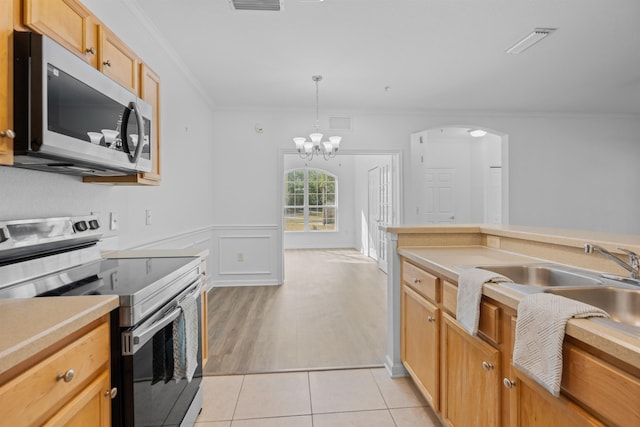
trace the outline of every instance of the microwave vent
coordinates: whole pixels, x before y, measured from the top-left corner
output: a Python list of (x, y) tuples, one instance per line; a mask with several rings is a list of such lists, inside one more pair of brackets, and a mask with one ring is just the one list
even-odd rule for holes
[(229, 0), (231, 7), (236, 10), (266, 11), (281, 11), (283, 8), (283, 4), (284, 0)]

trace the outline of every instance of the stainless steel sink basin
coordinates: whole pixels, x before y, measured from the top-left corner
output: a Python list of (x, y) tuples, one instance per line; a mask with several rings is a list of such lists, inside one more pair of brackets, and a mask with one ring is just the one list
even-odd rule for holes
[(479, 268), (500, 274), (510, 279), (515, 283), (521, 285), (544, 287), (582, 287), (603, 285), (604, 282), (598, 278), (564, 270), (552, 266), (536, 265), (500, 265), (498, 266), (477, 266)]
[(604, 310), (611, 316), (611, 320), (640, 328), (640, 289), (632, 289), (612, 287), (597, 287), (599, 288), (572, 289), (568, 288), (562, 289), (547, 289), (544, 292), (562, 296), (567, 298), (584, 302)]

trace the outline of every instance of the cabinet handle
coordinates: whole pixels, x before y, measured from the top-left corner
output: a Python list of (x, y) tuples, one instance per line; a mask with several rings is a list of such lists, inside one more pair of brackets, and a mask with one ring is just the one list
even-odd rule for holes
[(505, 377), (503, 380), (503, 382), (504, 386), (508, 389), (511, 389), (516, 386), (516, 383), (508, 378)]
[(95, 55), (96, 51), (94, 47), (90, 47), (85, 49), (85, 53), (93, 55)]
[(427, 319), (427, 321), (431, 323), (436, 321), (435, 317), (432, 316), (428, 316)]
[(482, 367), (487, 371), (489, 371), (493, 369), (494, 367), (494, 365), (488, 362), (484, 361), (482, 363)]
[(418, 284), (422, 282), (421, 281), (419, 278), (414, 278), (413, 281), (414, 284)]
[(112, 65), (110, 59), (107, 59), (107, 60), (103, 62), (103, 65), (107, 67), (111, 67)]
[(117, 388), (115, 387), (110, 390), (105, 391), (104, 395), (109, 398), (112, 399), (113, 399), (117, 396), (118, 392)]
[(63, 373), (58, 374), (56, 379), (57, 381), (64, 380), (64, 382), (68, 383), (74, 379), (75, 373), (73, 369), (70, 369)]
[(0, 137), (4, 138), (5, 137), (9, 139), (14, 139), (16, 135), (14, 131), (10, 129), (5, 130), (7, 131), (0, 131)]

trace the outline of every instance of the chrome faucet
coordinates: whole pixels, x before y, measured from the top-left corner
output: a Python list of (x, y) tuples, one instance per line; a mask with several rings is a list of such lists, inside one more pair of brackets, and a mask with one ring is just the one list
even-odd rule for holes
[(628, 255), (629, 259), (629, 263), (626, 263), (605, 249), (597, 245), (587, 243), (584, 245), (584, 249), (585, 253), (593, 253), (594, 250), (604, 255), (610, 259), (615, 262), (623, 268), (630, 272), (630, 279), (636, 280), (640, 279), (640, 256), (637, 254), (627, 249), (619, 248), (617, 249)]

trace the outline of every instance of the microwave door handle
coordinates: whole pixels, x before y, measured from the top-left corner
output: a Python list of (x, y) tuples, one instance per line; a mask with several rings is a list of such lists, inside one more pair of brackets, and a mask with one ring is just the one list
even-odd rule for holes
[(137, 163), (140, 157), (144, 143), (144, 121), (141, 113), (136, 103), (132, 102), (129, 104), (129, 108), (134, 112), (136, 118), (138, 129), (138, 139), (134, 154), (133, 155), (129, 153), (129, 159), (131, 163)]

